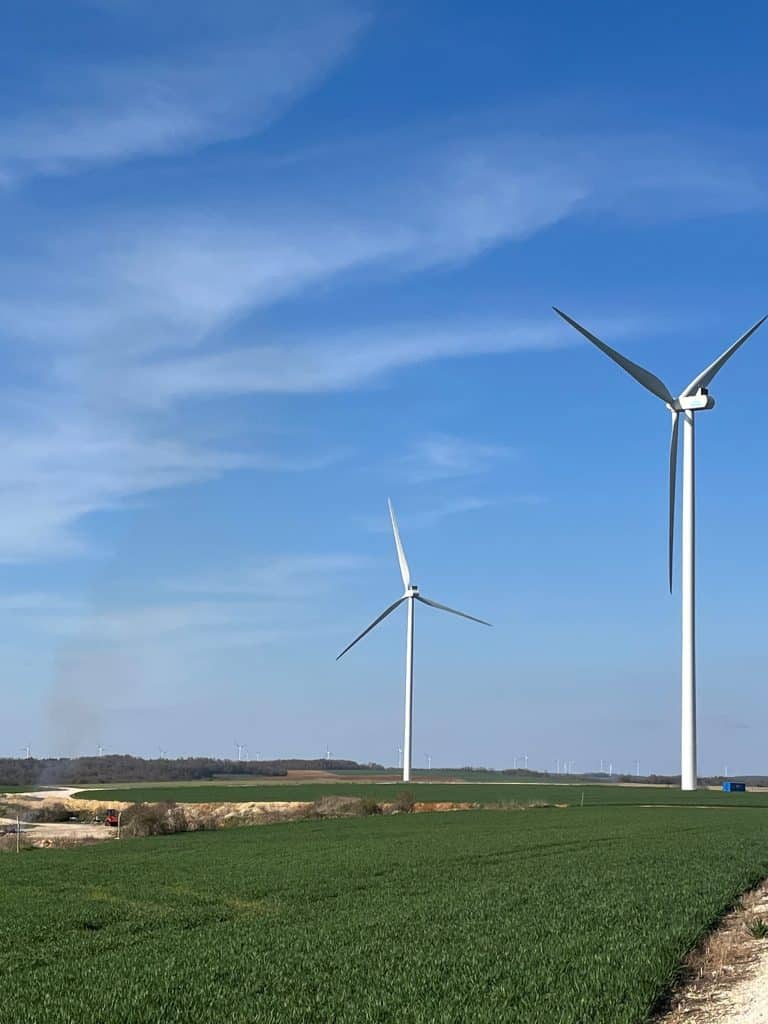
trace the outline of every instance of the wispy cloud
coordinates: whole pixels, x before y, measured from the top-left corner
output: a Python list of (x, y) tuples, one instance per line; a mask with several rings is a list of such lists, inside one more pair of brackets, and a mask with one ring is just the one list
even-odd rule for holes
[(127, 425), (103, 417), (91, 418), (73, 415), (70, 409), (45, 414), (31, 423), (17, 421), (0, 426), (0, 444), (4, 452), (0, 465), (0, 499), (4, 508), (0, 523), (0, 561), (28, 560), (80, 553), (87, 547), (76, 530), (77, 523), (92, 512), (123, 506), (126, 501), (148, 493), (209, 480), (234, 469), (305, 471), (328, 465), (328, 457), (282, 459), (271, 453), (220, 450), (157, 434), (151, 428), (142, 430), (138, 421)]
[[(333, 148), (311, 168), (264, 167), (253, 177), (252, 200), (162, 213), (127, 208), (116, 218), (56, 232), (28, 227), (26, 263), (9, 256), (0, 267), (0, 328), (28, 386), (25, 415), (10, 417), (7, 392), (0, 489), (5, 503), (0, 533), (1, 559), (27, 559), (82, 551), (77, 525), (94, 510), (116, 507), (146, 492), (210, 479), (239, 468), (312, 470), (344, 455), (337, 451), (283, 455), (253, 446), (232, 451), (188, 437), (179, 407), (196, 401), (255, 394), (309, 395), (379, 386), (393, 373), (435, 361), (558, 347), (575, 343), (572, 333), (549, 314), (530, 320), (495, 313), (479, 318), (354, 323), (345, 313), (310, 330), (268, 329), (256, 317), (258, 309), (303, 298), (311, 288), (333, 288), (337, 294), (364, 273), (368, 283), (472, 259), (493, 246), (519, 240), (583, 211), (621, 213), (642, 205), (644, 196), (685, 193), (688, 206), (705, 213), (763, 201), (763, 192), (748, 172), (686, 150), (681, 142), (649, 152), (638, 141), (595, 145), (495, 138), (462, 138), (391, 155), (386, 176), (379, 173), (385, 153), (376, 145), (353, 152), (342, 169)], [(449, 450), (444, 440), (418, 453), (433, 476), (465, 473), (502, 455), (479, 449)], [(641, 322), (627, 318), (601, 324), (613, 338), (635, 333)]]
[[(410, 508), (401, 512), (399, 504), (397, 508), (398, 523), (402, 528), (413, 529), (429, 528), (448, 518), (505, 506), (539, 506), (545, 499), (542, 495), (534, 493), (522, 493), (518, 495), (489, 496), (475, 495), (459, 496), (429, 503), (422, 503), (414, 509)], [(391, 532), (391, 527), (386, 516), (368, 519), (362, 524), (373, 533)]]
[[(0, 324), (9, 336), (51, 345), (125, 353), (204, 345), (232, 348), (231, 335), (242, 337), (247, 316), (278, 301), (298, 298), (314, 287), (337, 288), (358, 274), (399, 275), (467, 261), (495, 246), (524, 239), (563, 220), (586, 214), (633, 215), (653, 206), (655, 218), (722, 213), (766, 205), (765, 183), (747, 167), (733, 166), (675, 140), (565, 140), (558, 144), (542, 139), (468, 138), (390, 152), (380, 145), (349, 154), (331, 149), (323, 160), (287, 172), (265, 164), (251, 169), (251, 195), (261, 198), (162, 211), (133, 209), (93, 225), (79, 217), (77, 230), (59, 229), (54, 243), (47, 236), (36, 253), (34, 227), (27, 228), (34, 273), (7, 260), (0, 292)], [(385, 161), (388, 171), (384, 179), (378, 170)]]
[(507, 460), (515, 455), (514, 450), (506, 446), (485, 443), (444, 434), (427, 437), (413, 443), (410, 450), (403, 460), (406, 466), (409, 479), (415, 482), (422, 482), (463, 476), (482, 473), (490, 469), (499, 462)]
[[(414, 529), (428, 528), (447, 518), (472, 512), (481, 511), (497, 504), (497, 499), (492, 497), (470, 496), (462, 496), (422, 505), (415, 510), (409, 509), (402, 511), (398, 505), (397, 510), (398, 523), (401, 528)], [(375, 518), (369, 518), (363, 525), (373, 533), (391, 532), (391, 527), (386, 515)]]
[(242, 591), (242, 600), (235, 602), (223, 599), (230, 595), (223, 591), (219, 595), (212, 589), (203, 596), (202, 586), (195, 596), (177, 594), (170, 600), (117, 605), (103, 602), (97, 607), (84, 600), (50, 592), (11, 592), (0, 595), (0, 606), (16, 630), (23, 624), (56, 640), (65, 649), (73, 653), (84, 647), (107, 649), (137, 642), (157, 643), (171, 640), (183, 633), (185, 645), (214, 642), (223, 646), (231, 641), (239, 645), (247, 638), (254, 646), (272, 642), (290, 634), (288, 628), (280, 626), (267, 603), (254, 599), (260, 595)]
[(228, 37), (209, 40), (186, 52), (179, 52), (171, 29), (160, 54), (138, 58), (46, 68), (43, 75), (37, 75), (29, 97), (17, 99), (18, 110), (0, 123), (0, 181), (10, 182), (28, 176), (72, 173), (80, 168), (151, 155), (162, 155), (252, 133), (267, 126), (301, 95), (317, 84), (354, 44), (368, 19), (358, 11), (326, 3), (314, 9), (284, 10), (282, 17), (274, 5), (252, 5), (250, 13), (221, 21), (229, 28)]
[(308, 339), (284, 338), (246, 348), (233, 348), (215, 353), (152, 359), (122, 367), (115, 387), (123, 401), (147, 403), (162, 407), (179, 401), (206, 396), (242, 394), (306, 394), (349, 390), (367, 386), (394, 371), (440, 360), (519, 351), (558, 348), (573, 341), (557, 322), (544, 320), (527, 323), (505, 321), (415, 325), (394, 323), (385, 328), (316, 332)]
[(262, 563), (232, 567), (229, 572), (218, 571), (214, 574), (183, 578), (167, 582), (166, 587), (173, 592), (199, 594), (233, 599), (258, 598), (271, 601), (309, 597), (330, 589), (342, 578), (358, 572), (371, 565), (371, 561), (365, 557), (340, 554), (300, 555), (272, 558)]

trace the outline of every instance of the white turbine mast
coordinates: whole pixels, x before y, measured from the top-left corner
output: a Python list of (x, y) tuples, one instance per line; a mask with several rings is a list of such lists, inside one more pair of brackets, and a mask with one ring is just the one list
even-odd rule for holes
[(489, 626), (488, 622), (434, 601), (423, 596), (416, 585), (412, 582), (409, 566), (404, 551), (392, 503), (388, 499), (388, 506), (401, 576), (405, 593), (388, 607), (336, 657), (337, 661), (382, 621), (404, 602), (407, 602), (406, 662), (403, 760), (403, 781), (410, 781), (412, 764), (413, 667), (414, 633), (414, 614), (416, 601), (437, 609)]
[(245, 744), (235, 742), (235, 746), (237, 750), (237, 758), (238, 762), (243, 761), (243, 752), (247, 749)]
[(659, 378), (620, 354), (556, 307), (554, 311), (615, 362), (647, 390), (665, 403), (672, 416), (672, 424), (669, 455), (668, 553), (668, 576), (670, 592), (672, 591), (675, 512), (679, 419), (683, 416), (683, 510), (682, 543), (682, 651), (681, 789), (694, 791), (697, 787), (695, 650), (695, 470), (694, 417), (696, 412), (712, 409), (715, 403), (708, 391), (709, 385), (721, 368), (762, 324), (766, 317), (760, 319), (707, 367), (676, 397)]

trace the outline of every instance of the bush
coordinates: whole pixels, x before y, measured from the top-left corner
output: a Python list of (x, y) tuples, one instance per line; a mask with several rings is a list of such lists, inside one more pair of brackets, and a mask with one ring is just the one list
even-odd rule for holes
[(121, 823), (121, 831), (128, 836), (150, 836), (170, 834), (188, 831), (189, 825), (184, 809), (173, 802), (162, 802), (155, 804), (140, 803), (132, 805), (122, 812)]
[[(0, 835), (0, 852), (16, 852), (17, 846), (17, 837), (15, 833), (8, 833), (10, 834)], [(21, 850), (28, 850), (32, 848), (29, 837), (25, 834), (19, 835), (19, 846)]]
[(60, 823), (69, 821), (70, 817), (75, 813), (67, 808), (63, 803), (49, 803), (28, 811), (28, 820), (33, 820), (40, 823)]
[(356, 817), (371, 813), (375, 813), (363, 809), (364, 800), (356, 797), (334, 796), (324, 796), (314, 802), (309, 812), (309, 817), (324, 818)]
[(187, 821), (187, 831), (209, 831), (216, 830), (222, 826), (221, 819), (211, 812), (206, 813), (198, 813), (192, 819)]
[(361, 801), (361, 813), (366, 816), (377, 815), (383, 814), (382, 807), (372, 798), (363, 798)]
[(416, 802), (412, 791), (400, 791), (395, 797), (391, 808), (393, 812), (408, 813), (413, 813)]

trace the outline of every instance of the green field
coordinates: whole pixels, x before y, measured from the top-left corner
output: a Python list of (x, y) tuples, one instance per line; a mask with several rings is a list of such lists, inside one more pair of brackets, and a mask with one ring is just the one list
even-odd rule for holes
[(608, 807), (518, 813), (486, 812), (314, 821), (110, 843), (101, 846), (0, 856), (0, 963), (3, 977), (2, 1024), (141, 1024), (213, 1022), (225, 1024), (329, 1024), (471, 1022), (479, 1024), (638, 1024), (669, 983), (684, 953), (747, 886), (768, 873), (768, 816), (760, 811)]
[(397, 794), (407, 790), (419, 801), (497, 803), (543, 801), (549, 803), (580, 803), (583, 792), (585, 805), (632, 805), (641, 804), (718, 805), (742, 807), (768, 807), (768, 792), (726, 794), (721, 791), (699, 790), (692, 793), (673, 788), (662, 788), (608, 785), (564, 785), (497, 783), (434, 783), (418, 782), (405, 784), (400, 781), (389, 783), (327, 782), (251, 784), (202, 783), (135, 785), (83, 791), (75, 794), (76, 798), (97, 800), (202, 802), (311, 801), (325, 795), (370, 797), (381, 802), (392, 801)]

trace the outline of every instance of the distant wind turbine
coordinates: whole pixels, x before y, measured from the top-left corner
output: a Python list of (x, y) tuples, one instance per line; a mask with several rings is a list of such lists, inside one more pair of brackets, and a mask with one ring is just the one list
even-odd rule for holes
[(683, 500), (682, 557), (681, 769), (681, 790), (695, 790), (697, 785), (695, 647), (695, 468), (694, 417), (696, 412), (712, 409), (715, 403), (708, 391), (708, 386), (722, 367), (762, 324), (766, 317), (760, 319), (705, 369), (676, 397), (659, 378), (613, 349), (556, 307), (554, 311), (650, 392), (665, 403), (672, 415), (672, 423), (669, 458), (668, 557), (668, 576), (670, 592), (672, 591), (676, 485), (678, 448), (679, 418), (683, 415)]
[(240, 763), (243, 759), (243, 753), (246, 748), (247, 747), (243, 744), (235, 742), (235, 746), (237, 750), (237, 759)]
[(412, 583), (409, 566), (404, 552), (392, 503), (388, 500), (388, 505), (397, 554), (404, 589), (405, 593), (387, 608), (337, 656), (337, 661), (345, 654), (376, 626), (404, 602), (407, 602), (406, 663), (403, 780), (410, 782), (412, 762), (413, 667), (414, 633), (414, 620), (415, 602), (419, 601), (424, 604), (488, 626), (492, 625), (483, 620), (441, 604), (427, 598), (420, 594), (418, 586)]

